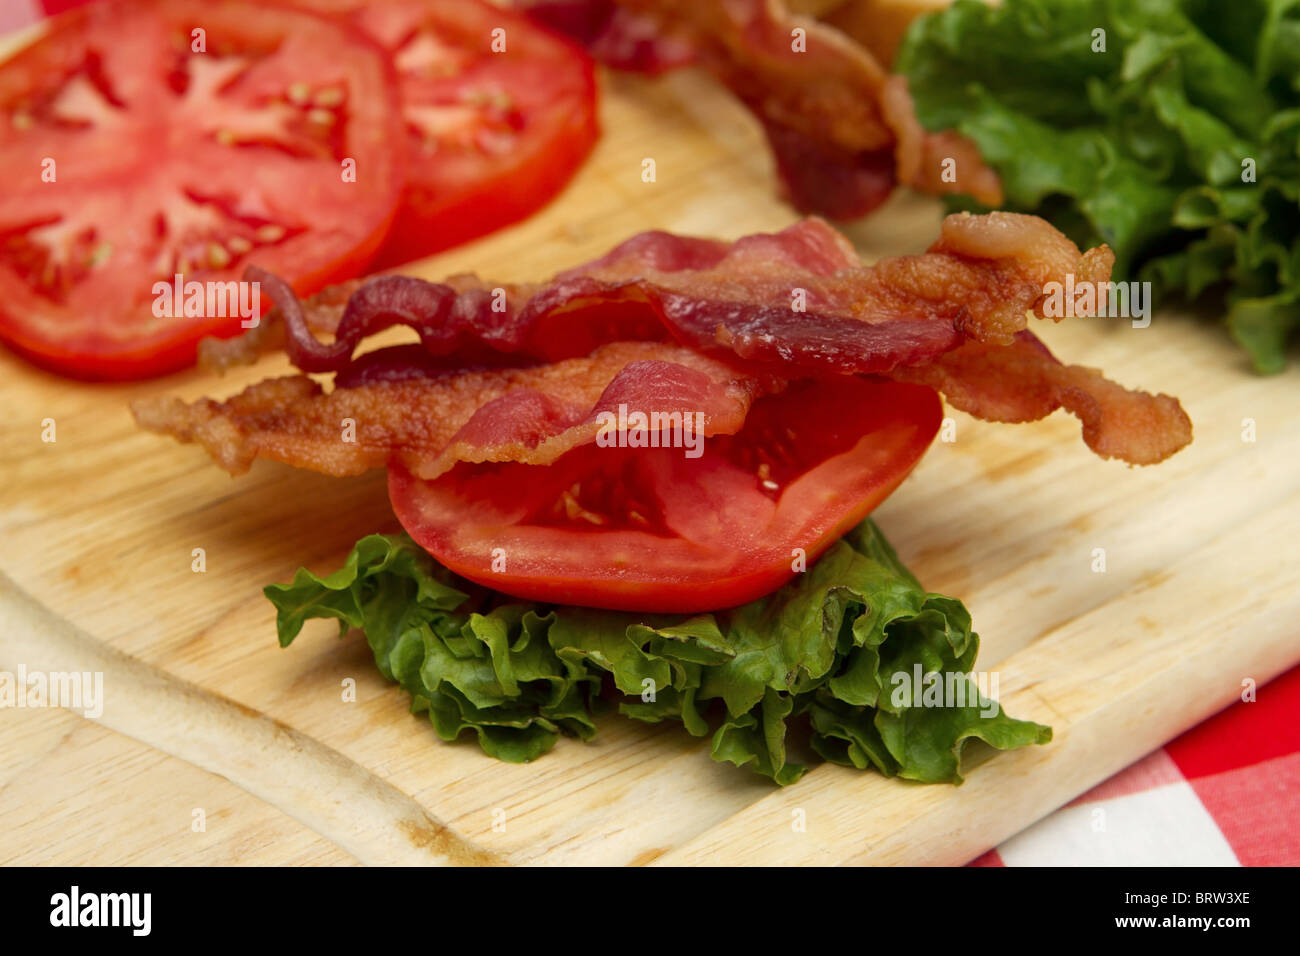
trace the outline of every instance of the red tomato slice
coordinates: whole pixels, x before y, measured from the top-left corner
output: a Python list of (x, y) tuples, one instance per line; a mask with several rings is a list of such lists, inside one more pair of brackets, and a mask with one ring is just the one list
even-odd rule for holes
[(578, 46), (517, 13), (474, 0), (391, 0), (385, 3), (363, 3), (358, 0), (294, 0), (316, 10), (348, 13), (352, 21), (389, 51), (398, 72), (408, 145), (408, 184), (393, 229), (378, 261), (382, 267), (402, 263), (473, 239), (529, 216), (557, 194), (588, 155), (598, 135), (594, 63)]
[(238, 332), (242, 315), (155, 314), (155, 282), (172, 282), (177, 273), (200, 283), (238, 280), (249, 263), (274, 271), (303, 294), (360, 271), (376, 252), (393, 215), (403, 182), (403, 155), (390, 146), (402, 135), (394, 79), (379, 49), (326, 18), (251, 2), (212, 3), (201, 0), (134, 1), (87, 6), (50, 21), (45, 35), (0, 66), (0, 169), (9, 188), (0, 200), (0, 337), (35, 361), (69, 374), (91, 378), (134, 378), (165, 372), (192, 362), (199, 338)]
[(397, 517), (412, 538), (446, 566), (465, 577), (511, 595), (544, 602), (654, 612), (699, 612), (734, 606), (770, 593), (793, 576), (794, 549), (803, 548), (808, 564), (884, 500), (913, 468), (939, 428), (942, 407), (934, 390), (906, 384), (848, 377), (794, 383), (785, 393), (760, 399), (751, 409), (741, 434), (706, 439), (702, 456), (688, 459), (681, 448), (616, 449), (589, 445), (569, 453), (551, 466), (508, 464), (461, 465), (435, 481), (423, 481), (398, 468), (390, 469), (389, 494)]

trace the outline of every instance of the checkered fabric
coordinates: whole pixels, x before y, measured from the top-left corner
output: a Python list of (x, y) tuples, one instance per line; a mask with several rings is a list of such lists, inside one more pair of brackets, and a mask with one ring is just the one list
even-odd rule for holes
[(974, 866), (1093, 865), (1208, 865), (1243, 866), (1300, 865), (1300, 670), (1299, 666), (1256, 690), (1256, 700), (1232, 705), (974, 861)]

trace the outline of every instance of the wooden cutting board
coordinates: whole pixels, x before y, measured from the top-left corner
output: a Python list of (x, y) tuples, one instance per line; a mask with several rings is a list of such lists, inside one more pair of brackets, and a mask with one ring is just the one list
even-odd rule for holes
[[(96, 720), (58, 709), (0, 709), (0, 863), (386, 863), (390, 862), (673, 863), (964, 863), (1237, 698), (1300, 659), (1300, 370), (1256, 379), (1216, 323), (1162, 313), (1144, 330), (1118, 320), (1081, 320), (1038, 330), (1066, 360), (1101, 367), (1122, 383), (1179, 395), (1196, 424), (1195, 444), (1158, 468), (1134, 469), (1093, 457), (1064, 413), (1027, 427), (986, 425), (955, 412), (955, 442), (937, 442), (911, 478), (877, 513), (878, 522), (926, 586), (965, 599), (985, 642), (978, 668), (997, 671), (1008, 711), (1055, 727), (1052, 744), (990, 757), (960, 787), (914, 785), (827, 764), (785, 790), (708, 757), (708, 745), (679, 729), (607, 717), (594, 744), (566, 740), (531, 766), (498, 764), (469, 742), (448, 746), (406, 708), (406, 694), (379, 678), (360, 636), (337, 640), (333, 623), (315, 621), (289, 650), (279, 649), (263, 584), (288, 579), (299, 565), (332, 570), (360, 535), (395, 528), (380, 474), (339, 481), (263, 462), (237, 480), (212, 466), (202, 451), (137, 431), (126, 408), (130, 398), (161, 393), (225, 395), (287, 366), (278, 358), (220, 379), (194, 372), (131, 386), (65, 382), (0, 353), (0, 571), (0, 669), (103, 671), (104, 713)], [(794, 214), (775, 198), (770, 160), (753, 120), (703, 76), (685, 73), (660, 81), (605, 77), (604, 137), (591, 161), (558, 201), (528, 222), (410, 269), (429, 278), (469, 269), (505, 281), (544, 278), (646, 228), (729, 237), (787, 226)], [(940, 215), (934, 203), (902, 195), (847, 232), (867, 257), (920, 250), (933, 238)], [(192, 571), (193, 548), (205, 549), (206, 572)], [(654, 159), (655, 182), (642, 181), (643, 160)], [(45, 419), (55, 421), (55, 442), (41, 441)], [(343, 699), (346, 679), (356, 680), (356, 702)]]

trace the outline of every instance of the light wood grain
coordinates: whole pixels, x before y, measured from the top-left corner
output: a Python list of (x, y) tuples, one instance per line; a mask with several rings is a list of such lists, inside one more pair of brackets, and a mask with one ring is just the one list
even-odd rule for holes
[(22, 833), (23, 839), (5, 858), (12, 865), (118, 866), (140, 864), (235, 865), (350, 865), (357, 860), (309, 828), (214, 774), (64, 710), (48, 709), (28, 711), (0, 740), (0, 765), (6, 769), (5, 786), (0, 792), (0, 814), (9, 833)]
[[(1261, 681), (1300, 658), (1300, 565), (1295, 551), (1300, 513), (1300, 373), (1258, 380), (1214, 325), (1162, 314), (1145, 330), (1117, 321), (1079, 321), (1041, 331), (1063, 358), (1103, 368), (1121, 382), (1180, 395), (1196, 425), (1195, 445), (1160, 467), (1140, 470), (1095, 459), (1080, 442), (1077, 423), (1060, 414), (1034, 426), (989, 426), (956, 413), (957, 441), (936, 444), (910, 480), (877, 512), (880, 524), (927, 586), (966, 599), (985, 643), (978, 668), (997, 668), (1009, 710), (1056, 727), (1052, 745), (990, 758), (960, 788), (920, 787), (827, 766), (785, 791), (708, 758), (707, 745), (672, 727), (648, 727), (611, 716), (592, 745), (567, 740), (531, 766), (497, 764), (471, 744), (444, 745), (376, 673), (361, 639), (339, 642), (321, 621), (283, 652), (260, 588), (304, 564), (321, 571), (335, 567), (359, 535), (395, 527), (379, 474), (339, 481), (264, 463), (232, 480), (197, 451), (135, 430), (125, 406), (131, 398), (165, 392), (225, 395), (286, 365), (277, 359), (219, 380), (190, 371), (160, 382), (101, 387), (65, 382), (0, 354), (1, 569), (48, 614), (27, 605), (24, 628), (0, 630), (0, 670), (51, 657), (42, 633), (54, 627), (66, 662), (97, 660), (118, 676), (118, 712), (97, 723), (49, 712), (0, 710), (0, 861), (85, 859), (139, 862), (378, 862), (435, 858), (450, 845), (520, 863), (962, 862), (1050, 811), (1233, 698), (1244, 676)], [(752, 120), (709, 81), (687, 72), (660, 82), (606, 77), (603, 138), (593, 159), (559, 200), (528, 222), (412, 268), (427, 277), (469, 270), (508, 281), (545, 277), (648, 227), (728, 237), (785, 226), (794, 216), (774, 195), (769, 158)], [(923, 249), (939, 220), (935, 204), (900, 194), (880, 213), (845, 230), (867, 257)], [(133, 808), (99, 813), (99, 845), (60, 823), (74, 807)], [(187, 806), (229, 807), (220, 829), (189, 840)], [(395, 820), (447, 827), (445, 847)], [(806, 809), (807, 833), (791, 831), (791, 808)], [(643, 158), (656, 159), (657, 182), (640, 181)], [(57, 442), (40, 441), (42, 419), (57, 421)], [(194, 547), (206, 549), (207, 572), (190, 571)], [(1091, 571), (1093, 548), (1106, 549), (1107, 571)], [(1242, 419), (1256, 421), (1258, 441), (1242, 442)], [(357, 680), (357, 702), (343, 700), (343, 679)], [(330, 799), (312, 800), (307, 784), (330, 788)], [(93, 797), (79, 778), (93, 769)], [(10, 595), (6, 614), (26, 599)]]
[(466, 842), (398, 790), (310, 737), (254, 711), (197, 688), (99, 642), (26, 595), (0, 573), (0, 633), (4, 633), (3, 654), (11, 674), (20, 665), (28, 672), (98, 674), (105, 691), (84, 717), (224, 777), (254, 796), (270, 801), (362, 862), (484, 864), (497, 862), (494, 855)]

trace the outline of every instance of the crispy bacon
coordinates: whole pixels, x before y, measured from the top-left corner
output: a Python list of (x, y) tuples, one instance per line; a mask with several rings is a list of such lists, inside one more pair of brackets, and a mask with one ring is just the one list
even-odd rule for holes
[(547, 283), (516, 285), (458, 276), (440, 284), (402, 276), (382, 276), (359, 286), (341, 310), (335, 298), (302, 306), (287, 285), (264, 273), (251, 274), (274, 298), (278, 308), (246, 339), (220, 345), (219, 366), (253, 359), (264, 347), (281, 344), (301, 371), (324, 372), (346, 368), (357, 345), (368, 335), (396, 324), (413, 327), (430, 356), (454, 356), (463, 364), (551, 361), (585, 355), (602, 343), (627, 340), (658, 341), (669, 339), (753, 370), (806, 374), (887, 372), (898, 366), (922, 363), (971, 339), (1005, 345), (1026, 326), (1026, 313), (1040, 309), (1048, 281), (1105, 281), (1114, 258), (1105, 246), (1083, 253), (1043, 219), (1009, 213), (955, 215), (945, 218), (939, 239), (926, 254), (885, 259), (871, 267), (861, 263), (849, 242), (821, 219), (804, 220), (776, 234), (757, 234), (729, 243), (650, 231), (627, 240), (602, 258), (560, 274)]
[(698, 59), (698, 51), (688, 31), (675, 29), (673, 24), (660, 17), (644, 15), (631, 8), (622, 8), (611, 0), (518, 0), (516, 5), (524, 8), (536, 19), (582, 42), (598, 61), (616, 69), (654, 74), (693, 63)]
[[(1049, 224), (1033, 217), (998, 213), (948, 216), (930, 252), (862, 265), (847, 242), (820, 220), (804, 221), (776, 234), (750, 236), (732, 243), (646, 232), (602, 257), (539, 285), (494, 285), (466, 275), (435, 284), (407, 277), (381, 277), (359, 286), (341, 309), (336, 296), (303, 305), (272, 275), (259, 277), (278, 301), (277, 314), (241, 344), (227, 345), (227, 360), (243, 348), (250, 354), (278, 339), (303, 371), (338, 373), (331, 393), (304, 376), (263, 383), (224, 403), (157, 400), (135, 406), (142, 425), (203, 445), (227, 469), (241, 472), (259, 455), (340, 475), (398, 462), (425, 478), (442, 472), (455, 461), (508, 460), (544, 464), (575, 443), (591, 440), (600, 402), (622, 394), (630, 407), (691, 398), (720, 434), (739, 429), (751, 396), (781, 388), (783, 381), (836, 374), (876, 374), (934, 387), (955, 406), (984, 419), (1012, 422), (1035, 420), (1062, 406), (1081, 419), (1086, 443), (1100, 455), (1143, 465), (1160, 461), (1191, 441), (1191, 424), (1175, 399), (1123, 389), (1093, 370), (1060, 364), (1026, 329), (1026, 314), (1042, 309), (1050, 282), (1105, 283), (1113, 258), (1105, 246), (1083, 253)], [(363, 337), (398, 323), (415, 328), (422, 344), (352, 358)], [(357, 444), (340, 441), (340, 421), (357, 422)], [(679, 391), (655, 392), (654, 375)]]
[(190, 405), (170, 396), (133, 402), (132, 410), (142, 427), (202, 445), (221, 467), (234, 474), (246, 472), (255, 458), (265, 458), (341, 477), (398, 463), (421, 478), (434, 479), (458, 462), (511, 461), (545, 465), (573, 448), (596, 440), (602, 411), (617, 414), (620, 404), (663, 422), (687, 412), (702, 414), (704, 436), (738, 432), (754, 397), (784, 387), (780, 380), (746, 375), (688, 349), (658, 343), (614, 343), (600, 347), (591, 356), (525, 368), (450, 370), (429, 365), (423, 352), (402, 346), (371, 353), (339, 377), (332, 392), (305, 375), (266, 379), (224, 402), (202, 399)]
[[(935, 193), (962, 193), (992, 207), (1002, 204), (1002, 190), (996, 174), (983, 163), (973, 143), (954, 132), (930, 134), (919, 125), (903, 77), (890, 77), (868, 49), (827, 23), (791, 14), (782, 0), (520, 0), (535, 17), (578, 38), (599, 59), (612, 67), (652, 73), (696, 61), (716, 75), (758, 118), (767, 135), (790, 200), (801, 210), (849, 220), (865, 214), (885, 200), (896, 183)], [(955, 176), (943, 177), (945, 167)]]
[[(275, 308), (268, 314), (264, 314), (258, 324), (241, 336), (231, 339), (208, 338), (201, 341), (198, 348), (198, 363), (200, 367), (220, 374), (234, 366), (251, 364), (259, 355), (286, 349), (286, 325)], [(360, 279), (352, 279), (323, 289), (301, 304), (302, 319), (306, 328), (318, 334), (333, 334), (349, 299), (364, 282)]]
[(1082, 421), (1084, 443), (1102, 458), (1118, 458), (1135, 465), (1157, 464), (1187, 445), (1192, 439), (1192, 424), (1175, 397), (1130, 390), (1106, 379), (1099, 370), (1061, 364), (1041, 342), (1029, 332), (1021, 332), (1011, 346), (997, 346), (971, 342), (925, 365), (895, 370), (891, 378), (929, 386), (942, 393), (949, 404), (983, 420), (1018, 424), (1038, 420), (1063, 407)]

